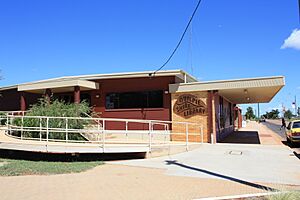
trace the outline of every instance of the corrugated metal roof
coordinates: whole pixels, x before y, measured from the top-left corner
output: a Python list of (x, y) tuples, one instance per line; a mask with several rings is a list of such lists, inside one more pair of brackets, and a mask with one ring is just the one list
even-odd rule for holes
[[(8, 86), (0, 87), (0, 91), (12, 89), (16, 89), (19, 85), (23, 85), (49, 82), (53, 82), (69, 80), (92, 80), (107, 79), (126, 78), (130, 78), (149, 77), (149, 73), (153, 73), (153, 71), (144, 71), (140, 72), (126, 72), (120, 73), (100, 74), (83, 75), (75, 76), (67, 76), (43, 80), (30, 82), (19, 84)], [(182, 70), (163, 70), (159, 71), (154, 75), (157, 76), (176, 76), (182, 80), (184, 80), (184, 77), (186, 74), (187, 78), (187, 82), (193, 82), (197, 81), (197, 79), (193, 77), (193, 76)]]

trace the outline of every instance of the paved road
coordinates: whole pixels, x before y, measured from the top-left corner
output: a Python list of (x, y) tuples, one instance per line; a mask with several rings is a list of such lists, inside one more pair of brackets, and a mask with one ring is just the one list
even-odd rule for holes
[(281, 121), (279, 120), (267, 120), (267, 121), (263, 123), (261, 123), (265, 125), (270, 129), (277, 134), (284, 140), (286, 140), (285, 135), (285, 133), (283, 129), (281, 131), (280, 129), (281, 125)]
[(296, 153), (298, 158), (300, 159), (300, 144), (297, 144), (292, 147), (291, 146), (291, 145), (286, 142), (286, 138), (284, 130), (280, 130), (281, 125), (281, 121), (279, 120), (267, 120), (267, 121), (263, 123), (266, 126), (282, 138), (283, 145), (284, 144), (288, 146)]

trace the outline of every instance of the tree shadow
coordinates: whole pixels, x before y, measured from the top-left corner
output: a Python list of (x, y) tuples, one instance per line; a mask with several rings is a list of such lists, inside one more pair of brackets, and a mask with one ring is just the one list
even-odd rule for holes
[(291, 143), (286, 141), (282, 141), (282, 145), (283, 144), (291, 148), (291, 149), (296, 148), (300, 148), (300, 143), (295, 143), (291, 144)]
[[(300, 148), (300, 143), (296, 143), (292, 144), (291, 143), (286, 141), (282, 141), (282, 145), (283, 144), (291, 148), (292, 151), (293, 149), (294, 148)], [(293, 151), (293, 153), (299, 160), (300, 158), (300, 154), (295, 151)]]
[(236, 131), (234, 132), (223, 139), (220, 143), (228, 143), (245, 144), (261, 144), (258, 132), (256, 131)]
[(175, 160), (168, 160), (166, 161), (165, 161), (167, 165), (175, 165), (188, 169), (203, 173), (217, 177), (225, 179), (231, 181), (235, 182), (252, 187), (259, 189), (266, 190), (266, 191), (270, 191), (274, 192), (279, 190), (270, 187), (254, 183), (246, 181), (239, 179), (224, 175), (213, 172), (203, 169), (201, 169), (194, 167), (179, 163)]
[(144, 159), (146, 155), (145, 153), (78, 153), (74, 154), (68, 153), (51, 153), (33, 152), (17, 150), (10, 150), (0, 149), (0, 158), (9, 159), (21, 160), (40, 161), (52, 161), (54, 162), (59, 161), (63, 162), (90, 161), (108, 161), (121, 160), (140, 159)]

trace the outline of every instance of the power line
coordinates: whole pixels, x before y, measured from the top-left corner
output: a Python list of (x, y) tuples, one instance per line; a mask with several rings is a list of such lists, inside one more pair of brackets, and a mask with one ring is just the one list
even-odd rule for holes
[(298, 6), (299, 18), (299, 24), (300, 22), (300, 0), (298, 0)]
[(177, 50), (182, 42), (183, 39), (195, 15), (201, 2), (201, 0), (198, 0), (198, 2), (195, 8), (187, 25), (180, 39), (175, 48), (171, 54), (162, 66), (157, 69), (157, 70), (152, 73), (149, 74), (150, 77), (153, 76), (164, 67), (165, 67), (165, 66), (171, 59), (174, 55)]

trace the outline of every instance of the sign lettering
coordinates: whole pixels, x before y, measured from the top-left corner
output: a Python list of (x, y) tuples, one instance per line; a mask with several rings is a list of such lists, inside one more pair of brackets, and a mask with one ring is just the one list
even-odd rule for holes
[(180, 95), (174, 105), (173, 110), (176, 114), (182, 116), (186, 118), (188, 118), (195, 115), (206, 115), (207, 111), (206, 110), (206, 104), (200, 99), (197, 96), (189, 94), (183, 94), (185, 95)]

